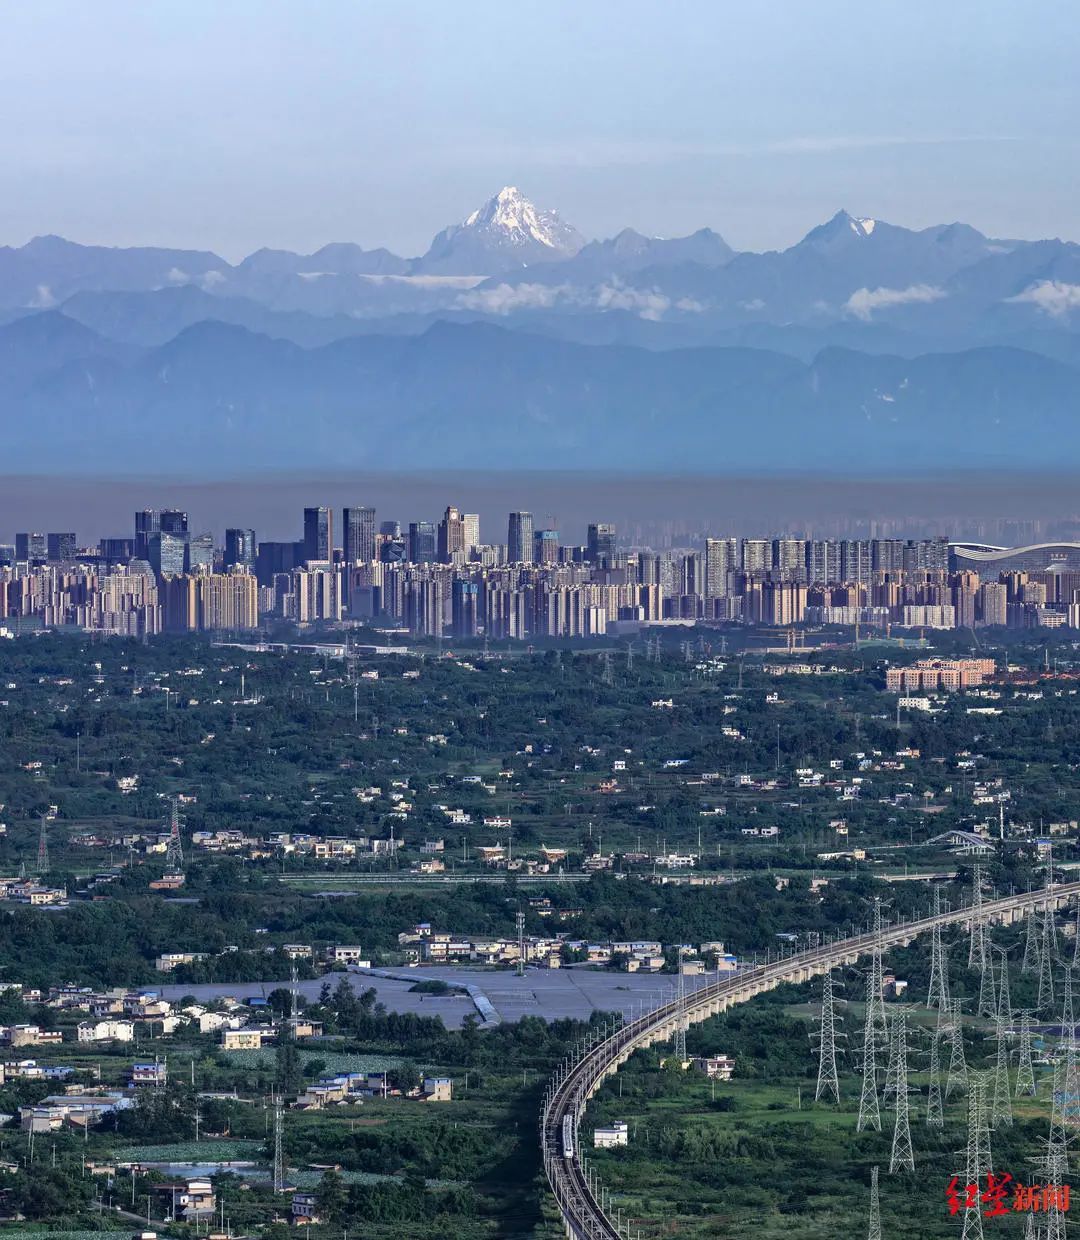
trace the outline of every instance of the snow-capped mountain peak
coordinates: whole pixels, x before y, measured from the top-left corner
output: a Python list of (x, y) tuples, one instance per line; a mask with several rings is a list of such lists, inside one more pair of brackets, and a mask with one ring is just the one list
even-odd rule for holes
[(578, 253), (585, 240), (553, 210), (538, 208), (514, 186), (506, 186), (458, 225), (451, 226), (436, 236), (427, 254), (418, 263), (418, 270), (429, 273), (489, 274), (532, 263), (556, 261)]

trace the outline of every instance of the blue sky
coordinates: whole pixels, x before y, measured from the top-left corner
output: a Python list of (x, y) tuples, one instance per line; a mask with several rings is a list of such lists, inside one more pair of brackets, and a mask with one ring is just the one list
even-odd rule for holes
[(5, 7), (0, 70), (0, 243), (20, 244), (36, 233), (55, 232), (89, 243), (199, 245), (235, 258), (262, 245), (308, 250), (333, 239), (420, 253), (438, 228), (465, 215), (504, 183), (513, 183), (593, 237), (628, 225), (662, 236), (710, 225), (739, 249), (787, 246), (840, 207), (915, 227), (961, 218), (996, 236), (1080, 236), (1080, 72), (1080, 7), (1074, 3), (776, 0), (767, 4), (721, 0), (547, 0), (531, 5), (452, 0), (156, 0), (37, 0)]

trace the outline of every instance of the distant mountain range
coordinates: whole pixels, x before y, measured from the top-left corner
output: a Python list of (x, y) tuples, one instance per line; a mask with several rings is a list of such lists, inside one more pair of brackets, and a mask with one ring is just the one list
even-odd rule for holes
[(992, 239), (961, 223), (914, 231), (841, 211), (784, 252), (736, 253), (709, 228), (677, 239), (650, 238), (627, 228), (609, 240), (587, 242), (571, 226), (508, 186), (412, 260), (348, 243), (329, 244), (309, 255), (261, 249), (234, 266), (208, 251), (82, 246), (54, 236), (0, 249), (0, 367), (8, 462), (16, 468), (215, 469), (322, 465), (708, 469), (1024, 463), (1080, 464), (1080, 247), (1070, 242)]

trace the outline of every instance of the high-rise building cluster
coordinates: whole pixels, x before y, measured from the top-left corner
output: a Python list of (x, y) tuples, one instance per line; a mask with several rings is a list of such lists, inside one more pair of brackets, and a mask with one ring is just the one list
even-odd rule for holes
[(0, 545), (0, 622), (87, 629), (129, 635), (169, 632), (253, 630), (269, 617), (296, 623), (373, 621), (428, 636), (515, 638), (593, 636), (621, 627), (668, 622), (722, 621), (769, 625), (826, 624), (944, 628), (990, 625), (1080, 627), (1080, 544), (1041, 544), (1011, 551), (950, 542), (946, 537), (910, 539), (705, 538), (691, 548), (659, 551), (621, 546), (613, 523), (590, 523), (584, 545), (564, 544), (554, 528), (537, 528), (531, 512), (520, 510), (509, 513), (503, 542), (482, 542), (479, 517), (448, 505), (440, 521), (378, 521), (374, 507), (358, 505), (336, 511), (325, 505), (303, 509), (302, 536), (294, 541), (259, 541), (251, 527), (228, 528), (220, 545), (210, 533), (192, 533), (185, 511), (151, 508), (135, 513), (133, 537), (103, 538), (97, 546), (79, 549), (74, 532), (19, 532), (12, 544)]

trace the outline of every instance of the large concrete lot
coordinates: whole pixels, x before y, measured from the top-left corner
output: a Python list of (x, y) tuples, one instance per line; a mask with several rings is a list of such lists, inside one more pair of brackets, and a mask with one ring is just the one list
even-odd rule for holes
[[(344, 976), (357, 989), (374, 986), (382, 1003), (391, 1011), (441, 1016), (447, 1027), (460, 1027), (467, 1014), (477, 1012), (473, 1002), (465, 995), (437, 996), (412, 993), (409, 986), (424, 978), (436, 977), (452, 983), (478, 987), (489, 1000), (499, 1018), (511, 1022), (529, 1014), (551, 1020), (566, 1017), (585, 1019), (594, 1011), (619, 1011), (629, 1017), (674, 997), (674, 978), (670, 975), (645, 975), (577, 968), (528, 970), (523, 978), (510, 971), (492, 971), (449, 966), (408, 970), (392, 970), (394, 977), (372, 976), (360, 973), (330, 974), (327, 978), (297, 983), (299, 991), (310, 999), (317, 998), (323, 979), (334, 985)], [(286, 982), (252, 982), (215, 985), (164, 985), (158, 988), (170, 1000), (190, 994), (201, 1000), (228, 995), (238, 998), (263, 997)], [(710, 978), (686, 978), (687, 990), (706, 983)]]

